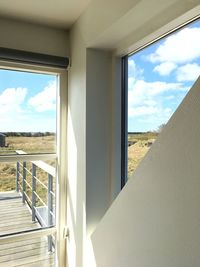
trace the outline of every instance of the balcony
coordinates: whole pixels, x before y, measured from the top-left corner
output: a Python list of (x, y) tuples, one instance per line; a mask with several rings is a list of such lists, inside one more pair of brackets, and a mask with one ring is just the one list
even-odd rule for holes
[[(25, 233), (33, 230), (50, 227), (55, 224), (55, 192), (54, 190), (55, 184), (54, 180), (55, 176), (55, 167), (52, 166), (42, 161), (33, 161), (29, 162), (16, 162), (15, 190), (6, 192), (0, 192), (0, 215), (1, 219), (0, 226), (0, 236), (3, 237), (21, 232)], [(46, 237), (36, 237), (21, 241), (4, 243), (0, 245), (0, 266), (54, 266), (54, 255), (55, 249), (53, 236)], [(22, 151), (16, 151), (17, 154), (26, 154)]]

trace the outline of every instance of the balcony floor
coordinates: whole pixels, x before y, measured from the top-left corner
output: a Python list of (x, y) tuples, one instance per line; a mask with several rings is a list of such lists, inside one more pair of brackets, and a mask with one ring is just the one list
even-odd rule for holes
[[(35, 238), (27, 240), (4, 244), (0, 244), (0, 266), (4, 267), (24, 266), (29, 267), (50, 266), (54, 266), (54, 254), (48, 252), (47, 243), (47, 237), (41, 238)], [(0, 235), (16, 232), (39, 228), (41, 227), (38, 223), (32, 222), (31, 214), (27, 206), (22, 203), (22, 200), (19, 194), (15, 192), (10, 192), (6, 193), (0, 193)]]

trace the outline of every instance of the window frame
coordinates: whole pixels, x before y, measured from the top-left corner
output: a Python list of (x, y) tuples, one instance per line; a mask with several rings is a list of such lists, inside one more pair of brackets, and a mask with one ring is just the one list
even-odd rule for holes
[(43, 66), (39, 65), (23, 64), (19, 63), (0, 60), (0, 69), (9, 70), (21, 71), (35, 73), (47, 74), (56, 75), (58, 80), (57, 101), (57, 136), (56, 134), (57, 151), (54, 153), (47, 153), (19, 155), (5, 155), (0, 156), (0, 162), (15, 162), (23, 160), (26, 161), (42, 160), (51, 159), (56, 159), (57, 163), (56, 176), (56, 226), (40, 229), (34, 230), (29, 230), (22, 233), (17, 233), (5, 235), (2, 237), (0, 237), (0, 245), (9, 242), (24, 240), (28, 239), (32, 237), (39, 237), (46, 236), (50, 234), (56, 234), (56, 244), (55, 265), (58, 266), (66, 265), (66, 205), (62, 205), (62, 203), (67, 203), (67, 184), (66, 180), (67, 166), (66, 161), (67, 163), (67, 69)]
[(125, 56), (121, 58), (121, 75), (122, 79), (121, 80), (121, 189), (123, 188), (126, 183), (128, 178), (127, 176), (128, 152), (127, 154), (128, 134), (128, 55)]
[[(200, 19), (200, 14), (195, 14), (195, 10), (193, 15), (192, 13), (185, 17), (179, 21), (179, 20), (174, 21), (170, 30), (164, 27), (150, 35), (145, 37), (144, 39), (132, 46), (132, 50), (127, 54), (121, 57), (121, 190), (128, 180), (128, 58), (132, 55), (159, 41), (164, 38), (170, 36), (184, 27)], [(180, 23), (177, 25), (178, 21)]]

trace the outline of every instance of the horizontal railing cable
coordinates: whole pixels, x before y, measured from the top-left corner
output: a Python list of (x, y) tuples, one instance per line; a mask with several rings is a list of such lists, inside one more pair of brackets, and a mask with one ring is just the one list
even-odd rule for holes
[(40, 201), (44, 206), (48, 206), (47, 205), (36, 192), (37, 191), (33, 191), (33, 192), (35, 195)]
[(32, 202), (31, 200), (26, 192), (24, 192), (25, 196), (29, 202), (30, 206)]
[(32, 190), (32, 186), (29, 184), (27, 180), (24, 180), (24, 181), (28, 187)]
[(34, 176), (34, 177), (44, 188), (48, 190), (48, 188), (42, 181), (37, 178), (37, 176)]
[[(53, 225), (55, 221), (55, 192), (52, 190), (55, 186), (55, 182), (53, 178), (56, 177), (56, 168), (41, 160), (50, 159), (56, 159), (55, 155), (45, 155), (43, 154), (41, 158), (40, 155), (27, 155), (22, 149), (17, 151), (19, 158), (17, 162), (16, 181), (16, 188), (17, 192), (21, 191), (22, 195), (22, 200), (24, 204), (27, 203), (29, 207), (32, 212), (32, 221), (37, 221), (42, 226), (48, 227)], [(52, 237), (48, 235), (48, 250), (52, 251), (55, 241), (53, 241)], [(39, 172), (37, 174), (37, 168), (38, 168), (47, 174), (48, 178), (44, 183), (44, 177), (43, 173)], [(47, 197), (47, 203), (42, 199)], [(33, 181), (30, 185), (30, 178)], [(12, 161), (10, 157), (8, 162)], [(26, 163), (29, 161), (32, 165)], [(36, 190), (39, 185), (39, 191)], [(29, 197), (30, 193), (32, 195)], [(41, 213), (39, 212), (41, 209)]]

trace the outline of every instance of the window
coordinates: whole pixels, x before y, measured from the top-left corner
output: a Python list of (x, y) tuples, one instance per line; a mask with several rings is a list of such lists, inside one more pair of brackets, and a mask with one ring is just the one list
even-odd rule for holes
[[(52, 264), (49, 266), (54, 266), (55, 258), (57, 254), (57, 262), (62, 261), (65, 256), (60, 253), (61, 249), (65, 242), (63, 235), (63, 230), (65, 226), (65, 213), (66, 207), (60, 203), (65, 202), (66, 196), (64, 174), (66, 170), (63, 163), (66, 157), (66, 146), (62, 145), (66, 140), (66, 118), (67, 114), (66, 109), (66, 71), (45, 67), (38, 67), (5, 62), (1, 65), (0, 76), (0, 191), (0, 212), (2, 220), (0, 226), (0, 251), (8, 251), (0, 254), (0, 263), (9, 265), (11, 259), (16, 265), (25, 264)], [(58, 236), (60, 238), (59, 247), (57, 243)], [(59, 193), (62, 187), (62, 195)], [(57, 249), (58, 253), (54, 254)]]
[(197, 20), (172, 34), (156, 42), (133, 54), (131, 54), (123, 58), (122, 69), (123, 70), (122, 103), (122, 187), (128, 179), (131, 178), (135, 170), (154, 142), (186, 95), (189, 90), (200, 74), (200, 49), (198, 44), (200, 39), (200, 21)]

